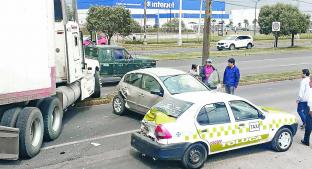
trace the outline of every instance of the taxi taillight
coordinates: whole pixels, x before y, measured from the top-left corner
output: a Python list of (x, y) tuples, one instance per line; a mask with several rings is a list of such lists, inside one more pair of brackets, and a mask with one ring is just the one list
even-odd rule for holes
[(168, 130), (163, 126), (161, 125), (157, 125), (157, 127), (155, 129), (155, 135), (158, 140), (161, 139), (171, 139), (172, 137), (172, 136)]

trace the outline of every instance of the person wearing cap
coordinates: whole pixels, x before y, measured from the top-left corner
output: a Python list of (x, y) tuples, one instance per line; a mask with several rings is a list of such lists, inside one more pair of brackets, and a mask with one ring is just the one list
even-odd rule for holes
[(302, 72), (302, 79), (300, 83), (300, 87), (298, 96), (296, 101), (297, 103), (297, 111), (301, 119), (302, 123), (303, 124), (299, 127), (302, 129), (304, 128), (306, 119), (306, 116), (308, 112), (308, 101), (310, 93), (310, 85), (309, 87), (310, 80), (309, 75), (310, 77), (310, 73), (308, 69), (303, 69)]
[(209, 88), (209, 79), (210, 77), (216, 69), (212, 66), (212, 61), (211, 59), (207, 59), (205, 63), (207, 63), (201, 68), (200, 75), (201, 77), (204, 84), (206, 84)]
[(234, 58), (230, 58), (228, 61), (228, 65), (225, 69), (223, 78), (223, 82), (225, 89), (226, 93), (230, 94), (234, 94), (234, 91), (238, 86), (240, 78), (240, 72), (238, 68), (235, 64), (235, 60)]
[(310, 137), (312, 129), (312, 79), (310, 79), (309, 86), (309, 90), (308, 107), (308, 113), (306, 114), (305, 125), (306, 123), (305, 130), (304, 138), (305, 139), (301, 140), (301, 143), (307, 146), (311, 145), (310, 144)]

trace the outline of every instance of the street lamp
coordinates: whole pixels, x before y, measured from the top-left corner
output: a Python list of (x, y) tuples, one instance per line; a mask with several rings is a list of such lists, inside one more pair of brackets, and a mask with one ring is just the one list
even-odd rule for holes
[(260, 0), (255, 0), (255, 11), (254, 15), (255, 13), (254, 24), (254, 37), (256, 34), (256, 30), (257, 18), (257, 14), (256, 13), (257, 9), (257, 5)]
[(200, 36), (200, 34), (201, 22), (202, 10), (202, 6), (203, 2), (202, 4), (203, 0), (200, 0), (200, 11), (198, 25), (198, 40)]
[(178, 5), (180, 5), (179, 10), (179, 29), (178, 42), (178, 46), (182, 46), (182, 27), (181, 29), (182, 25), (182, 0), (180, 0), (180, 4)]

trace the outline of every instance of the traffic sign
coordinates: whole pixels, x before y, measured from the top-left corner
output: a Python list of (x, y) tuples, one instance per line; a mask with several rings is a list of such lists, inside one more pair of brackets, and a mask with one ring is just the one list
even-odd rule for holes
[(272, 22), (272, 30), (273, 32), (277, 32), (280, 31), (280, 22)]

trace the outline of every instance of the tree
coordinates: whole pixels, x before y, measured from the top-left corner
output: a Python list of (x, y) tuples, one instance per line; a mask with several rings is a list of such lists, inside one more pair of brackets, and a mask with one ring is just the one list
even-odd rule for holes
[(241, 23), (239, 21), (238, 26), (240, 29), (241, 27)]
[(244, 24), (246, 29), (249, 25), (249, 23), (248, 19), (244, 19)]
[[(163, 29), (164, 27), (166, 31), (170, 31), (170, 32), (172, 31), (177, 32), (179, 27), (179, 19), (177, 18), (175, 18), (162, 25)], [(182, 30), (185, 29), (185, 25), (183, 21), (182, 22)]]
[(281, 28), (279, 32), (275, 32), (276, 47), (277, 47), (278, 37), (284, 35), (291, 35), (291, 46), (294, 46), (294, 38), (295, 34), (301, 33), (305, 33), (310, 23), (310, 16), (305, 14), (301, 13), (297, 7), (291, 5), (278, 3), (278, 4), (271, 6), (263, 6), (260, 11), (258, 22), (258, 23), (260, 27), (260, 33), (267, 34), (273, 33), (272, 32), (272, 22), (280, 22), (281, 24)]
[(131, 20), (131, 26), (130, 24), (131, 28), (131, 33), (141, 33), (141, 31), (142, 27), (140, 26), (138, 22), (132, 19)]
[(111, 39), (114, 35), (118, 33), (123, 36), (127, 36), (131, 33), (132, 29), (133, 23), (129, 10), (124, 8), (124, 7), (119, 6), (115, 7), (109, 7), (95, 6), (90, 8), (88, 12), (87, 23), (87, 28), (90, 32), (93, 31), (105, 33), (108, 38), (108, 44), (111, 44)]

